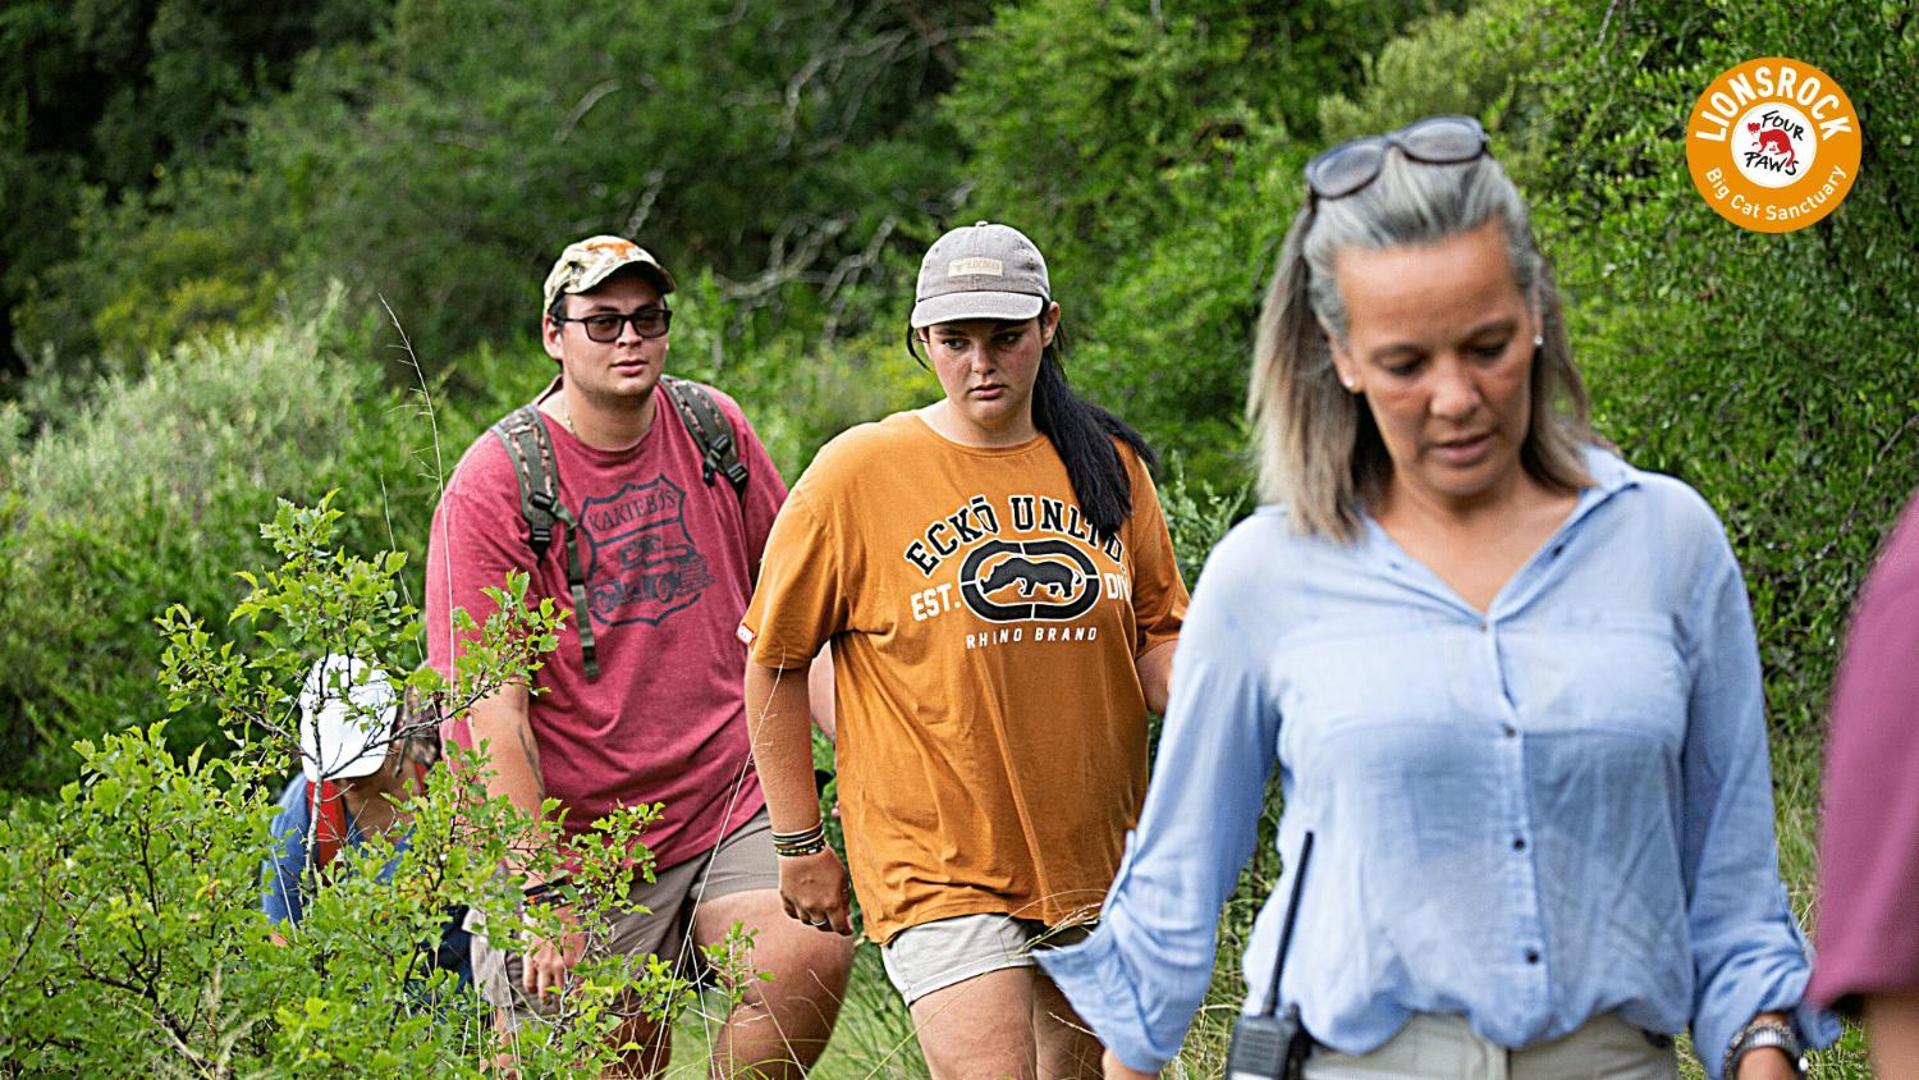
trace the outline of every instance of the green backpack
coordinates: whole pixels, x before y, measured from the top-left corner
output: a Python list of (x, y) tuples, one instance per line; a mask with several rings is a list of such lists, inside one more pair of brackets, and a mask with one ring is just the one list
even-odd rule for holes
[[(528, 540), (535, 562), (543, 558), (553, 539), (553, 526), (557, 522), (566, 526), (566, 578), (572, 600), (585, 669), (589, 679), (599, 676), (575, 515), (559, 502), (557, 475), (550, 437), (534, 403), (516, 409), (490, 429), (502, 441), (517, 476), (522, 516), (528, 528)], [(723, 474), (742, 500), (750, 473), (740, 459), (732, 427), (709, 390), (698, 383), (663, 375), (660, 382), (702, 454), (702, 478), (709, 487)]]

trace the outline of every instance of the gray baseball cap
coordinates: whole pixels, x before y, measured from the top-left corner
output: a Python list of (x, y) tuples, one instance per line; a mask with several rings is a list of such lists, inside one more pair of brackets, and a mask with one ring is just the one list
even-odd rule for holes
[(915, 304), (910, 315), (910, 326), (917, 329), (941, 323), (972, 319), (1023, 320), (1038, 316), (1050, 299), (1050, 286), (1044, 258), (1028, 236), (1009, 226), (982, 221), (946, 232), (926, 253), (918, 276)]

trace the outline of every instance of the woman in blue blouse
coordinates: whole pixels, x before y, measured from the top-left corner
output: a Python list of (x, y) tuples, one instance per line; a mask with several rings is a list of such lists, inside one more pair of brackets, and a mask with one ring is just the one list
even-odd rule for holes
[(1217, 916), (1252, 848), (1266, 779), (1277, 761), (1285, 805), (1277, 846), (1289, 865), (1257, 920), (1244, 965), (1252, 1003), (1264, 998), (1302, 838), (1316, 836), (1279, 996), (1318, 1041), (1305, 1076), (1675, 1077), (1671, 1036), (1690, 1027), (1709, 1076), (1759, 1080), (1795, 1075), (1799, 1042), (1830, 1042), (1836, 1022), (1799, 1006), (1810, 964), (1778, 875), (1759, 659), (1741, 574), (1712, 509), (1681, 481), (1637, 470), (1595, 443), (1549, 270), (1534, 245), (1526, 206), (1470, 118), (1437, 117), (1325, 152), (1307, 167), (1310, 196), (1290, 229), (1261, 317), (1248, 409), (1258, 433), (1263, 507), (1213, 551), (1193, 599), (1149, 797), (1095, 936), (1039, 959), (1108, 1048), (1109, 1077), (1156, 1071), (1174, 1056), (1211, 977)]

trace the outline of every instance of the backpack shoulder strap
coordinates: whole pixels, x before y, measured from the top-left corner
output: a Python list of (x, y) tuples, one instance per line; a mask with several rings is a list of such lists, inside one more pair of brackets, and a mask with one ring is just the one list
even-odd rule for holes
[(490, 430), (503, 444), (516, 477), (522, 515), (529, 529), (529, 542), (536, 561), (543, 556), (551, 542), (553, 524), (558, 519), (552, 509), (558, 506), (557, 478), (550, 438), (535, 405), (529, 404), (520, 407), (494, 425)]
[(716, 472), (725, 475), (739, 497), (743, 498), (750, 473), (739, 457), (738, 444), (732, 426), (710, 391), (698, 382), (663, 375), (661, 382), (702, 453), (702, 475), (705, 483), (712, 486)]
[(528, 528), (528, 540), (535, 562), (544, 557), (552, 541), (555, 522), (565, 526), (566, 573), (586, 675), (595, 679), (599, 675), (584, 574), (575, 519), (559, 499), (557, 470), (550, 436), (535, 404), (527, 404), (515, 410), (490, 429), (502, 441), (517, 479), (522, 516)]

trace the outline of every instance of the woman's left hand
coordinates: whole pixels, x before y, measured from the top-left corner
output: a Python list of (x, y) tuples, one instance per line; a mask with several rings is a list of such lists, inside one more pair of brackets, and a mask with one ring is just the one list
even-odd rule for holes
[(1154, 1080), (1157, 1074), (1143, 1073), (1132, 1069), (1118, 1060), (1111, 1050), (1107, 1049), (1103, 1054), (1102, 1063), (1105, 1080)]

